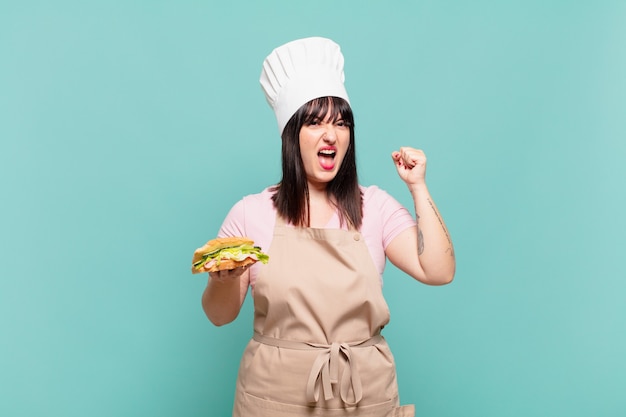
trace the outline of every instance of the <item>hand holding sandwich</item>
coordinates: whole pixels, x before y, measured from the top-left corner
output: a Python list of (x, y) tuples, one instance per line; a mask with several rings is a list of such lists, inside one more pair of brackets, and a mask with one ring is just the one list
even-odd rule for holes
[(252, 240), (246, 237), (228, 237), (212, 239), (194, 252), (191, 269), (194, 274), (208, 272), (210, 277), (202, 298), (203, 309), (212, 323), (219, 326), (230, 322), (235, 319), (239, 312), (248, 289), (249, 277), (248, 268), (257, 262), (267, 263), (269, 258)]

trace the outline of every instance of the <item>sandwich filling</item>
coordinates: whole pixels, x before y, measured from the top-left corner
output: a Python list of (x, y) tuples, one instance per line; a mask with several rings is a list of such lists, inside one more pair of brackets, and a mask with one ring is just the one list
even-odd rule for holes
[(215, 265), (219, 266), (220, 262), (223, 260), (230, 260), (238, 262), (244, 261), (245, 259), (250, 258), (265, 264), (269, 261), (269, 256), (261, 251), (260, 247), (249, 244), (244, 244), (236, 246), (228, 247), (219, 249), (203, 254), (200, 259), (193, 264), (194, 269), (199, 271), (210, 268)]

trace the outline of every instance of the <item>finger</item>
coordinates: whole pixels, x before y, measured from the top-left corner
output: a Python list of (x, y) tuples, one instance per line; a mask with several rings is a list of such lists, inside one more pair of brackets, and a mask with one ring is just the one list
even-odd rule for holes
[(394, 161), (398, 164), (396, 165), (406, 168), (411, 168), (414, 166), (413, 159), (410, 155), (403, 151), (399, 153), (398, 154), (398, 158)]
[(413, 168), (416, 164), (417, 160), (416, 159), (413, 155), (407, 154), (403, 156), (403, 159), (404, 163), (407, 168)]
[(399, 151), (394, 152), (394, 158), (397, 162), (399, 160), (403, 162), (408, 165), (413, 161), (413, 157), (414, 151), (412, 148), (405, 147), (401, 147)]
[(412, 150), (405, 153), (404, 158), (405, 159), (407, 164), (411, 167), (413, 167), (420, 163), (420, 162), (425, 163), (426, 158), (424, 153), (422, 151), (418, 150)]
[(214, 280), (222, 283), (226, 281), (229, 277), (231, 272), (231, 270), (220, 270), (213, 272), (209, 273), (210, 277)]
[(209, 272), (209, 274), (210, 280), (219, 282), (223, 282), (223, 279), (221, 275), (221, 271), (216, 271), (214, 272)]
[(251, 265), (247, 265), (243, 266), (239, 266), (231, 269), (220, 270), (210, 274), (216, 274), (215, 278), (222, 282), (225, 280), (236, 278), (242, 275)]
[(405, 163), (405, 157), (402, 151), (397, 151), (392, 154), (392, 158), (394, 163), (397, 167), (402, 167), (406, 168)]

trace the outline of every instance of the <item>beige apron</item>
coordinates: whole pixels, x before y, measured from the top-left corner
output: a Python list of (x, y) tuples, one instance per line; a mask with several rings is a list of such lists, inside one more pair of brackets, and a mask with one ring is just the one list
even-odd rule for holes
[(254, 336), (247, 346), (240, 363), (233, 417), (356, 416), (387, 417), (414, 417), (414, 406), (399, 406), (394, 358), (379, 331), (389, 322), (389, 311), (383, 296), (379, 276), (362, 236), (354, 230), (299, 228), (290, 227), (278, 216), (269, 252), (270, 263), (261, 266), (254, 290)]

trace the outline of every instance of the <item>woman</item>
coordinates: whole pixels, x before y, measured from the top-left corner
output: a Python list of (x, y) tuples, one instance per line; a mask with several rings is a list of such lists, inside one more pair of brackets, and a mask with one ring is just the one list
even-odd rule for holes
[(354, 119), (344, 86), (343, 59), (338, 45), (325, 38), (308, 38), (291, 42), (275, 49), (265, 60), (261, 80), (267, 99), (275, 112), (282, 138), (282, 181), (258, 194), (245, 197), (232, 208), (219, 231), (219, 236), (248, 236), (264, 249), (269, 248), (270, 263), (211, 273), (202, 300), (206, 316), (216, 325), (228, 324), (237, 317), (249, 287), (254, 299), (254, 335), (243, 355), (239, 372), (233, 416), (242, 416), (413, 416), (413, 406), (400, 407), (393, 356), (380, 331), (389, 322), (389, 311), (382, 294), (381, 278), (386, 258), (417, 281), (432, 285), (448, 284), (454, 277), (455, 263), (452, 242), (425, 183), (426, 157), (422, 151), (405, 146), (390, 155), (400, 177), (407, 185), (413, 197), (417, 221), (397, 201), (375, 186), (365, 187), (358, 185), (355, 155)]

